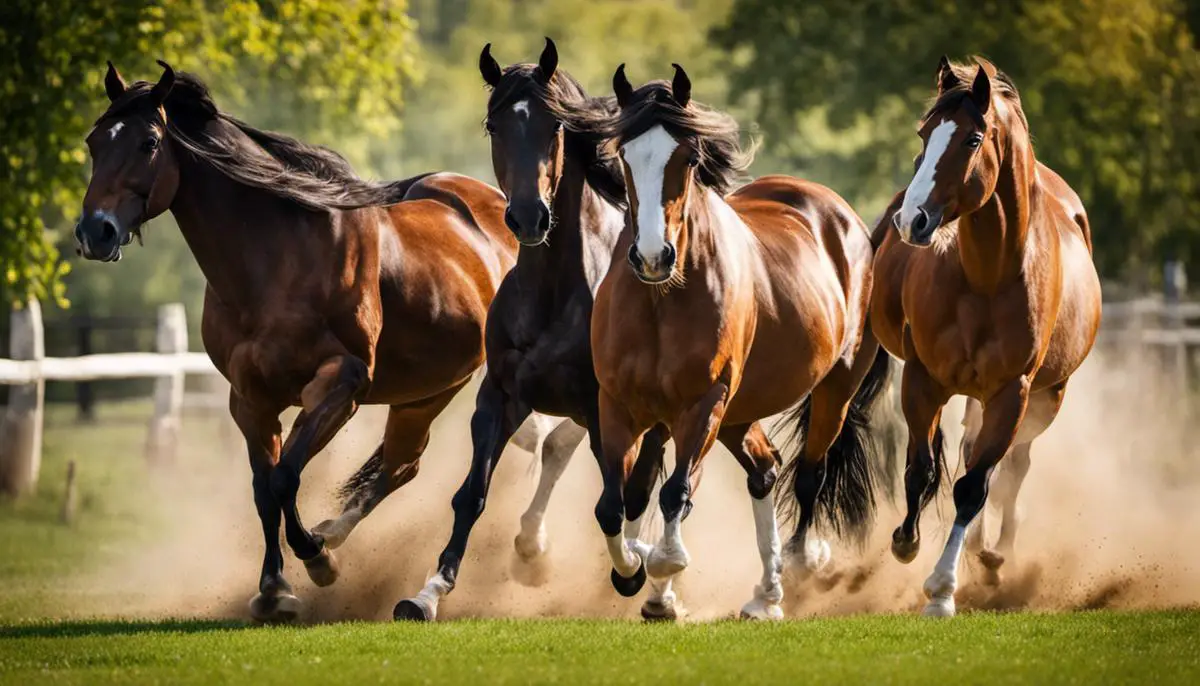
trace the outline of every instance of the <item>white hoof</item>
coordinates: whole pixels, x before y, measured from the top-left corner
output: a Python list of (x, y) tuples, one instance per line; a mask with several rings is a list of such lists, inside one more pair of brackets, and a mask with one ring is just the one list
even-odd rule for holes
[(514, 538), (514, 547), (519, 556), (525, 560), (529, 560), (543, 556), (548, 548), (548, 536), (543, 525), (539, 525), (536, 530), (531, 532), (524, 529)]
[(954, 617), (956, 613), (956, 606), (953, 596), (945, 597), (933, 597), (925, 607), (922, 613), (924, 617), (943, 618), (947, 618)]
[(646, 568), (649, 575), (656, 578), (670, 578), (684, 571), (690, 563), (690, 557), (687, 551), (682, 546), (660, 545), (652, 549), (646, 559)]
[(740, 615), (742, 619), (755, 620), (763, 620), (774, 621), (783, 619), (784, 615), (782, 608), (778, 603), (773, 603), (757, 597), (747, 603), (741, 608)]

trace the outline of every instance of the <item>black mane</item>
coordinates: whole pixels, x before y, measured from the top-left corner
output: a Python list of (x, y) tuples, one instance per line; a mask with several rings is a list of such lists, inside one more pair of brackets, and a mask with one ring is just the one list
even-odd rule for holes
[[(218, 110), (206, 86), (195, 75), (179, 72), (165, 104), (167, 132), (173, 142), (237, 182), (267, 191), (312, 210), (352, 209), (398, 203), (409, 186), (405, 181), (379, 185), (361, 179), (342, 155), (326, 147), (304, 143), (288, 136), (255, 128)], [(121, 97), (114, 101), (96, 123), (144, 107), (153, 84), (140, 81), (131, 85)], [(240, 131), (256, 145), (249, 145), (234, 131)]]
[(589, 97), (577, 80), (561, 69), (557, 69), (548, 84), (543, 82), (536, 64), (518, 64), (507, 67), (488, 99), (488, 115), (523, 99), (531, 98), (542, 104), (565, 128), (566, 153), (583, 165), (588, 184), (607, 201), (617, 207), (624, 207), (626, 192), (623, 173), (615, 154), (607, 144), (607, 128), (618, 110), (614, 97)]
[(738, 124), (731, 116), (693, 101), (681, 108), (675, 100), (669, 83), (660, 80), (647, 83), (633, 92), (630, 103), (610, 125), (609, 137), (620, 145), (641, 135), (658, 124), (677, 140), (688, 140), (699, 154), (697, 172), (701, 183), (722, 195), (727, 193), (753, 160), (753, 150), (742, 149)]

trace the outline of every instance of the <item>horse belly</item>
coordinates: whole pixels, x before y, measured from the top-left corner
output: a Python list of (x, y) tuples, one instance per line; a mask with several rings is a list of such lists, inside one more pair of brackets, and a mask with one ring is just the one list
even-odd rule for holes
[(1070, 235), (1064, 237), (1062, 255), (1064, 272), (1062, 295), (1058, 314), (1046, 356), (1034, 382), (1035, 388), (1043, 388), (1066, 380), (1084, 361), (1094, 345), (1100, 323), (1101, 307), (1101, 291), (1098, 276), (1086, 247), (1078, 237)]

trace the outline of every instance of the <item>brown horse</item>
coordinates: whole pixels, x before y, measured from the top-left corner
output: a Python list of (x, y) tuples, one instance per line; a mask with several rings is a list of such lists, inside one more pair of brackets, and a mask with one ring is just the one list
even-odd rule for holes
[[(872, 473), (861, 420), (887, 374), (888, 359), (866, 327), (873, 253), (864, 223), (838, 195), (821, 185), (783, 176), (766, 176), (726, 196), (733, 179), (750, 161), (739, 147), (738, 125), (730, 117), (691, 101), (689, 76), (676, 64), (673, 83), (652, 82), (634, 91), (620, 66), (613, 84), (622, 111), (612, 128), (626, 175), (630, 206), (619, 249), (628, 255), (629, 265), (613, 266), (598, 291), (592, 323), (593, 356), (600, 387), (601, 436), (606, 470), (596, 518), (607, 539), (617, 589), (630, 595), (648, 572), (655, 592), (642, 609), (644, 617), (674, 617), (679, 610), (670, 583), (690, 563), (680, 530), (699, 482), (701, 461), (718, 439), (747, 471), (763, 574), (752, 599), (742, 609), (743, 617), (781, 618), (781, 558), (772, 493), (781, 459), (759, 422), (810, 397), (790, 418), (791, 427), (804, 433), (800, 454), (791, 464), (800, 517), (791, 547), (815, 567), (829, 557), (826, 543), (805, 540), (814, 516), (822, 516), (843, 533), (861, 533), (873, 512)], [(659, 492), (665, 532), (658, 545), (639, 542), (637, 520), (626, 507), (626, 479), (637, 467), (637, 446), (645, 431), (659, 422), (667, 423), (677, 444), (675, 469)], [(622, 538), (622, 519), (631, 523)]]
[[(201, 82), (165, 66), (158, 84), (140, 82), (127, 86), (111, 64), (105, 82), (111, 104), (87, 139), (94, 170), (75, 234), (81, 254), (90, 260), (115, 261), (144, 222), (171, 209), (208, 282), (203, 317), (203, 343), (216, 366), (231, 383), (230, 409), (248, 444), (256, 505), (266, 546), (258, 594), (249, 606), (260, 621), (294, 618), (300, 606), (284, 576), (279, 530), (282, 511), (288, 543), (318, 586), (334, 582), (338, 568), (330, 552), (385, 496), (415, 477), (431, 423), (482, 364), (485, 316), (500, 282), (515, 260), (516, 244), (503, 222), (504, 200), (499, 192), (484, 183), (451, 174), (427, 175), (385, 185), (363, 183), (337, 153), (254, 128), (218, 111)], [(295, 503), (302, 469), (363, 403), (390, 405), (383, 443), (344, 488), (344, 515), (311, 532), (303, 526)], [(291, 405), (303, 407), (282, 447), (279, 414)]]
[[(531, 410), (571, 417), (548, 437), (538, 494), (516, 542), (519, 554), (540, 555), (545, 546), (541, 522), (551, 490), (587, 431), (599, 461), (598, 394), (589, 335), (595, 289), (609, 269), (613, 249), (623, 226), (624, 180), (616, 158), (608, 152), (605, 131), (617, 107), (613, 98), (589, 98), (577, 81), (559, 67), (556, 46), (548, 37), (538, 64), (516, 64), (502, 70), (485, 45), (479, 60), (480, 73), (490, 89), (486, 122), (497, 181), (508, 199), (505, 220), (521, 245), (515, 267), (504, 279), (489, 312), (486, 333), (488, 369), (479, 391), (471, 424), (474, 453), (468, 476), (452, 501), (456, 517), (451, 537), (439, 560), (438, 571), (419, 594), (396, 605), (396, 619), (434, 620), (440, 599), (453, 589), (471, 529), (483, 511), (492, 475), (506, 443)], [(660, 471), (666, 429), (652, 430), (643, 446), (646, 468), (640, 480), (649, 481)], [(647, 505), (649, 495), (633, 507), (640, 513)]]
[[(871, 321), (881, 343), (904, 361), (903, 408), (909, 432), (906, 480), (907, 516), (893, 535), (892, 552), (904, 563), (914, 559), (920, 544), (918, 522), (921, 511), (936, 492), (944, 470), (939, 423), (942, 407), (952, 395), (963, 394), (979, 403), (968, 407), (966, 473), (954, 484), (955, 521), (942, 555), (923, 588), (929, 600), (925, 615), (953, 616), (958, 564), (968, 527), (986, 502), (992, 470), (1011, 449), (1016, 460), (1006, 479), (1005, 509), (1010, 512), (1029, 463), (1029, 444), (1050, 425), (1061, 405), (1068, 380), (1085, 359), (1095, 341), (1101, 314), (1100, 284), (1091, 258), (1089, 226), (1078, 198), (1058, 176), (1036, 161), (1018, 92), (1009, 78), (982, 59), (977, 66), (952, 65), (944, 56), (939, 66), (937, 99), (919, 125), (924, 148), (896, 214), (886, 213), (875, 233), (884, 240), (878, 252)], [(995, 569), (1003, 559), (1002, 554), (982, 550), (984, 562)], [(1000, 544), (1011, 546), (1011, 533)]]

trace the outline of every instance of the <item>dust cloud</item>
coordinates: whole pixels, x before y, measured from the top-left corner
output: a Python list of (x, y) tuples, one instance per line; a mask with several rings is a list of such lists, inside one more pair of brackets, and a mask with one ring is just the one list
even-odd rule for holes
[[(1102, 607), (1139, 608), (1191, 605), (1200, 601), (1200, 467), (1193, 428), (1172, 381), (1125, 356), (1106, 357), (1098, 350), (1070, 383), (1064, 408), (1054, 426), (1033, 445), (1033, 466), (1019, 500), (1023, 524), (1017, 540), (1017, 559), (1006, 562), (999, 587), (986, 584), (978, 564), (965, 558), (960, 573), (959, 610), (1070, 610)], [(261, 558), (261, 533), (251, 499), (249, 470), (240, 449), (163, 478), (157, 506), (166, 535), (124, 544), (117, 563), (81, 576), (73, 616), (247, 618), (246, 601), (255, 593)], [(547, 521), (551, 550), (537, 566), (519, 562), (511, 544), (537, 481), (532, 455), (510, 445), (496, 473), (488, 506), (473, 534), (455, 591), (441, 603), (440, 618), (562, 616), (636, 618), (643, 598), (623, 599), (609, 586), (607, 554), (592, 511), (601, 488), (598, 467), (584, 445), (577, 451), (552, 500)], [(469, 386), (434, 425), (433, 437), (417, 478), (382, 504), (336, 552), (342, 576), (331, 588), (315, 588), (285, 546), (287, 576), (305, 605), (303, 621), (387, 620), (396, 601), (414, 595), (433, 572), (452, 525), (451, 496), (465, 475), (470, 455), (468, 422), (475, 392)], [(925, 600), (920, 586), (939, 555), (953, 510), (947, 489), (922, 520), (922, 552), (911, 565), (901, 565), (887, 552), (891, 532), (901, 519), (899, 506), (882, 504), (874, 532), (862, 550), (835, 542), (833, 567), (812, 578), (788, 578), (785, 608), (790, 617), (919, 611)], [(761, 572), (743, 471), (719, 446), (707, 457), (703, 482), (683, 532), (693, 561), (675, 588), (693, 620), (732, 616), (750, 596)], [(300, 501), (305, 523), (310, 527), (337, 512), (334, 488), (372, 452), (382, 433), (385, 410), (365, 407), (305, 472)], [(962, 402), (955, 400), (944, 415), (949, 461), (955, 467)], [(989, 510), (990, 537), (995, 537), (999, 517)]]

